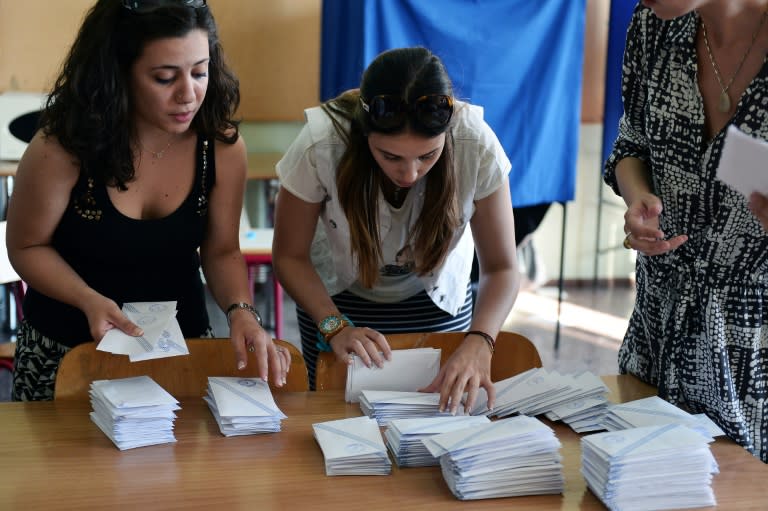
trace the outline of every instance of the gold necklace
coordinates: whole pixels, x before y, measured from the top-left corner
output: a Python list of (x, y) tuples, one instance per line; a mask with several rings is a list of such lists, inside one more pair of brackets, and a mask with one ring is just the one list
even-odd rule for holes
[(154, 151), (147, 149), (142, 146), (144, 150), (152, 155), (153, 159), (161, 159), (163, 158), (165, 153), (172, 145), (175, 139), (171, 138), (167, 144), (163, 149), (158, 151)]
[(729, 89), (741, 69), (753, 47), (757, 37), (765, 21), (768, 14), (768, 9), (762, 15), (759, 25), (752, 35), (750, 44), (740, 61), (735, 71), (726, 85), (723, 84), (722, 76), (713, 56), (708, 39), (706, 26), (702, 17), (701, 21), (702, 31), (704, 41), (708, 56), (714, 71), (716, 78), (721, 89), (721, 92), (718, 103), (718, 110), (723, 113), (727, 113), (731, 108), (731, 100), (728, 94)]

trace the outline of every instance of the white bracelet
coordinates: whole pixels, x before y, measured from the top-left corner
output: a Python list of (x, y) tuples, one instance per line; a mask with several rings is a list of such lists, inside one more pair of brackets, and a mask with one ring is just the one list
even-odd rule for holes
[(232, 304), (227, 308), (225, 312), (228, 326), (232, 326), (231, 325), (230, 317), (232, 312), (239, 309), (243, 309), (249, 311), (256, 319), (260, 326), (263, 326), (261, 317), (257, 310), (250, 304), (245, 302), (238, 302)]

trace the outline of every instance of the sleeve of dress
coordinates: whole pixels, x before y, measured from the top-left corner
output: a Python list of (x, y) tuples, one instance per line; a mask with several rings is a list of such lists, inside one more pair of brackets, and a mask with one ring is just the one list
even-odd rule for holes
[(613, 190), (616, 194), (620, 195), (615, 173), (617, 162), (627, 157), (635, 157), (644, 161), (648, 161), (648, 143), (644, 128), (645, 106), (647, 95), (647, 79), (648, 73), (647, 44), (649, 17), (652, 11), (639, 5), (634, 13), (628, 29), (622, 67), (622, 99), (624, 110), (619, 122), (618, 133), (611, 152), (605, 164), (603, 179)]
[(495, 133), (487, 123), (482, 118), (479, 122), (478, 152), (477, 159), (478, 170), (474, 201), (484, 199), (499, 189), (510, 172), (512, 165)]
[(275, 167), (280, 181), (280, 185), (302, 200), (311, 203), (317, 203), (322, 202), (327, 193), (325, 188), (320, 179), (318, 173), (314, 147), (314, 142), (309, 124), (307, 122)]

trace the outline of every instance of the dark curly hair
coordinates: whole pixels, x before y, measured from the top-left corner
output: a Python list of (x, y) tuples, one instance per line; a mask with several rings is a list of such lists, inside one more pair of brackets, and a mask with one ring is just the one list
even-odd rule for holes
[(460, 224), (457, 195), (457, 180), (453, 160), (454, 143), (450, 124), (431, 129), (420, 124), (410, 115), (404, 125), (395, 130), (382, 130), (371, 123), (368, 115), (361, 106), (360, 97), (369, 98), (383, 94), (400, 96), (408, 104), (421, 96), (434, 94), (452, 96), (453, 90), (451, 80), (440, 58), (424, 47), (389, 49), (377, 56), (365, 70), (359, 90), (348, 91), (322, 105), (323, 109), (331, 119), (337, 132), (347, 144), (347, 148), (338, 165), (336, 179), (340, 202), (350, 226), (351, 251), (358, 261), (360, 282), (367, 287), (372, 287), (378, 278), (381, 247), (378, 224), (378, 196), (382, 180), (387, 179), (378, 168), (367, 141), (368, 133), (375, 132), (389, 134), (400, 133), (409, 130), (422, 136), (434, 137), (446, 132), (446, 140), (442, 154), (425, 178), (427, 182), (423, 208), (410, 236), (416, 259), (416, 270), (421, 274), (426, 274), (440, 265), (446, 256), (452, 239)]
[(238, 123), (232, 118), (240, 102), (239, 82), (225, 61), (214, 19), (207, 5), (196, 8), (171, 5), (158, 8), (146, 13), (137, 13), (125, 8), (120, 0), (99, 0), (88, 12), (58, 76), (41, 115), (40, 126), (45, 134), (55, 136), (61, 145), (78, 159), (82, 171), (97, 182), (123, 189), (134, 178), (130, 81), (131, 67), (148, 43), (161, 38), (181, 37), (198, 28), (207, 33), (210, 58), (206, 96), (192, 123), (192, 129), (203, 135), (234, 144), (238, 138)]

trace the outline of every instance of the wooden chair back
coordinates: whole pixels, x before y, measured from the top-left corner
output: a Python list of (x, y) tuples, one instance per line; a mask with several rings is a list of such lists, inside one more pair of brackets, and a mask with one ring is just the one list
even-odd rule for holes
[[(150, 377), (177, 399), (205, 396), (208, 376), (226, 376), (257, 377), (257, 366), (253, 358), (242, 372), (236, 368), (234, 349), (229, 339), (186, 339), (190, 354), (136, 362), (131, 362), (127, 356), (98, 351), (94, 342), (78, 345), (63, 357), (57, 375), (55, 386), (55, 400), (87, 400), (91, 382), (95, 380), (124, 378), (145, 375)], [(293, 361), (284, 387), (276, 387), (270, 380), (270, 386), (273, 392), (308, 390), (308, 379), (306, 366), (298, 349), (287, 341), (275, 340), (277, 344), (289, 350)]]
[[(491, 378), (494, 382), (502, 380), (536, 367), (542, 367), (541, 359), (535, 346), (530, 340), (520, 334), (502, 331), (497, 335), (495, 352), (492, 359), (491, 372)], [(426, 347), (441, 348), (441, 364), (445, 362), (455, 351), (464, 338), (464, 332), (441, 332), (439, 333), (412, 333), (390, 334), (386, 336), (392, 349), (404, 349)], [(337, 361), (333, 353), (324, 352), (319, 354), (316, 367), (316, 387), (317, 391), (328, 390), (344, 390), (346, 386), (346, 379), (347, 367), (345, 363)]]

